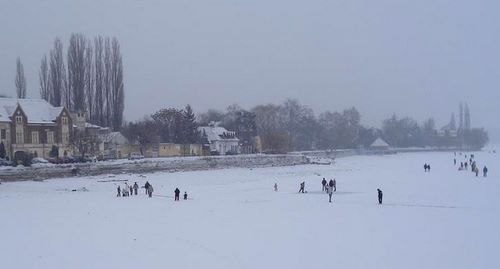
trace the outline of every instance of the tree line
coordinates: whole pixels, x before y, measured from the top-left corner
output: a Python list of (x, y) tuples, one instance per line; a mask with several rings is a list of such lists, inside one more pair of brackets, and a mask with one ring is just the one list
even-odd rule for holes
[[(201, 143), (204, 135), (197, 132), (197, 126), (206, 126), (214, 122), (230, 131), (234, 131), (239, 139), (244, 153), (255, 152), (256, 144), (260, 142), (263, 152), (282, 152), (312, 150), (349, 149), (367, 147), (378, 137), (384, 138), (392, 147), (421, 147), (428, 146), (482, 148), (488, 141), (488, 134), (484, 129), (470, 128), (470, 113), (467, 105), (460, 105), (460, 126), (456, 128), (454, 113), (449, 124), (438, 130), (433, 119), (429, 119), (420, 124), (415, 120), (409, 117), (400, 118), (395, 114), (383, 121), (381, 129), (362, 125), (360, 112), (354, 107), (338, 111), (327, 111), (316, 116), (312, 109), (293, 99), (289, 99), (281, 104), (274, 104), (258, 105), (249, 110), (244, 109), (237, 105), (231, 105), (224, 111), (211, 109), (196, 116), (189, 105), (184, 109), (168, 108), (162, 109), (138, 121), (128, 123), (124, 129), (124, 134), (130, 139), (144, 145), (155, 142), (167, 142), (183, 144), (188, 143)], [(259, 142), (255, 138), (259, 136)]]
[[(64, 53), (63, 43), (60, 39), (56, 38), (52, 49), (42, 57), (39, 72), (39, 89), (40, 97), (54, 106), (65, 106), (72, 112), (84, 113), (88, 122), (101, 126), (110, 127), (114, 130), (119, 130), (123, 124), (124, 100), (124, 89), (123, 64), (119, 41), (115, 38), (101, 36), (97, 36), (92, 39), (82, 34), (75, 33), (71, 35), (66, 53)], [(17, 98), (26, 98), (26, 83), (23, 66), (19, 57), (16, 62), (16, 76), (15, 81)]]

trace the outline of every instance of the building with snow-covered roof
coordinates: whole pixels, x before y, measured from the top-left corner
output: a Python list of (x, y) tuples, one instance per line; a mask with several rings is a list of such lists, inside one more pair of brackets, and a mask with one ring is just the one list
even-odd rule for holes
[(202, 136), (206, 143), (209, 147), (212, 154), (224, 155), (231, 154), (239, 154), (239, 140), (236, 136), (236, 132), (226, 130), (224, 127), (217, 126), (212, 122), (209, 126), (199, 127), (198, 130)]
[(6, 150), (6, 157), (13, 160), (22, 159), (25, 154), (33, 154), (36, 156), (47, 158), (52, 146), (58, 146), (60, 154), (72, 155), (71, 139), (73, 131), (73, 123), (72, 118), (68, 110), (64, 107), (55, 107), (41, 99), (30, 99), (0, 98), (0, 139)]
[(379, 137), (371, 144), (369, 148), (373, 150), (388, 150), (390, 147), (390, 145), (385, 141), (381, 138)]

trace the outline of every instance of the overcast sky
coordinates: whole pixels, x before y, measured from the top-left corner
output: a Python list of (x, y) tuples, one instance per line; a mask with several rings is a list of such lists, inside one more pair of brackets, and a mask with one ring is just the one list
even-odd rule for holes
[(500, 130), (499, 114), (500, 90), (500, 1), (416, 0), (367, 0), (283, 1), (238, 0), (216, 1), (121, 0), (79, 1), (57, 0), (0, 0), (0, 92), (14, 96), (15, 58), (19, 56), (24, 64), (28, 85), (28, 97), (38, 98), (38, 72), (41, 57), (51, 49), (55, 37), (60, 37), (67, 46), (70, 33), (83, 33), (89, 37), (99, 34), (117, 37), (121, 43), (125, 72), (126, 120), (135, 120), (162, 107), (181, 107), (189, 102), (198, 112), (211, 108), (223, 109), (234, 102), (248, 108), (261, 103), (280, 103), (289, 97), (296, 98), (319, 113), (326, 110), (340, 110), (354, 105), (361, 111), (364, 124), (379, 126), (382, 120), (394, 113), (422, 120), (433, 115), (439, 126), (446, 124), (461, 100), (469, 103), (473, 125)]

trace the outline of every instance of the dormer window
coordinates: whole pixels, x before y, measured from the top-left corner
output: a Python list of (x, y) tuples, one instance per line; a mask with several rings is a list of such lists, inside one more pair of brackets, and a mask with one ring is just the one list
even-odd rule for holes
[(22, 124), (23, 122), (23, 117), (21, 116), (16, 116), (16, 124)]

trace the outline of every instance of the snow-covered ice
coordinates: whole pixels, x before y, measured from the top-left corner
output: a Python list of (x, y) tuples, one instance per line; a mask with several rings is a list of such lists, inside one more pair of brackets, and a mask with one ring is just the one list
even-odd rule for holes
[[(500, 268), (500, 261), (497, 255), (500, 241), (500, 175), (497, 171), (500, 155), (486, 152), (476, 153), (476, 160), (481, 167), (486, 164), (490, 170), (488, 178), (476, 177), (469, 171), (458, 171), (453, 165), (453, 153), (413, 153), (384, 156), (356, 156), (337, 159), (334, 165), (312, 165), (251, 169), (231, 169), (174, 173), (158, 173), (141, 176), (135, 175), (100, 176), (83, 178), (54, 179), (43, 182), (15, 182), (0, 184), (0, 261), (3, 268), (274, 268)], [(110, 180), (126, 180), (143, 185), (147, 180), (154, 185), (154, 198), (146, 197), (142, 188), (138, 197), (116, 197), (116, 184), (125, 184)], [(331, 204), (321, 189), (321, 178), (337, 178), (337, 191)], [(176, 187), (189, 193), (190, 200), (173, 202), (173, 192)], [(377, 205), (377, 187), (384, 191), (384, 205)], [(306, 180), (306, 194), (298, 194), (299, 182)], [(431, 173), (424, 173), (424, 162), (431, 163)], [(280, 189), (277, 193), (272, 190), (275, 181)], [(88, 191), (70, 191), (85, 187)]]

